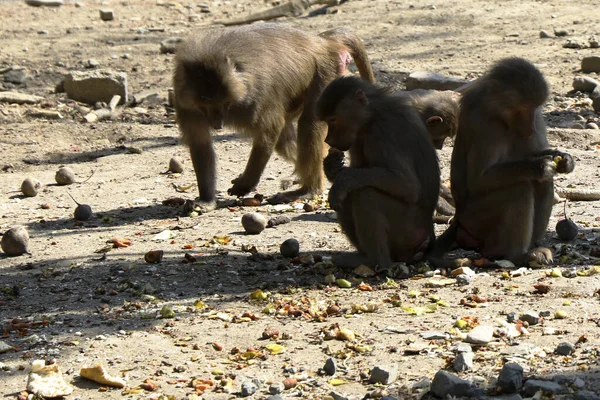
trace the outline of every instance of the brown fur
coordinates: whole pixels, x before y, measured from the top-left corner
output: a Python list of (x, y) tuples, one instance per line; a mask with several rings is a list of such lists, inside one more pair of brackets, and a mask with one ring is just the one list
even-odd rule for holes
[[(558, 172), (571, 172), (574, 166), (573, 159), (569, 154), (549, 149), (543, 118), (540, 108), (547, 98), (549, 90), (542, 73), (526, 60), (515, 58), (507, 58), (496, 63), (487, 74), (475, 82), (466, 90), (461, 99), (458, 131), (453, 150), (451, 168), (451, 190), (456, 203), (456, 215), (450, 227), (438, 240), (434, 257), (440, 255), (454, 243), (463, 248), (478, 249), (484, 257), (492, 259), (508, 259), (519, 265), (534, 260), (539, 263), (548, 263), (552, 261), (552, 253), (546, 248), (536, 248), (545, 233), (551, 212), (553, 199), (553, 176)], [(559, 154), (565, 162), (555, 165), (553, 158)]]
[[(246, 194), (255, 187), (273, 150), (289, 160), (295, 160), (302, 187), (298, 190), (280, 194), (270, 200), (275, 203), (291, 201), (299, 197), (321, 192), (323, 185), (322, 167), (324, 124), (317, 121), (314, 112), (314, 103), (324, 87), (341, 73), (340, 62), (347, 53), (354, 55), (365, 79), (374, 79), (368, 59), (359, 39), (343, 30), (333, 30), (319, 36), (281, 25), (264, 23), (249, 26), (204, 30), (192, 36), (180, 45), (176, 55), (174, 76), (175, 106), (183, 140), (189, 145), (197, 177), (201, 202), (209, 209), (214, 207), (216, 174), (214, 153), (210, 131), (225, 124), (253, 138), (252, 151), (244, 173), (232, 181), (233, 186), (228, 193), (239, 196)], [(297, 120), (297, 135), (292, 125)]]

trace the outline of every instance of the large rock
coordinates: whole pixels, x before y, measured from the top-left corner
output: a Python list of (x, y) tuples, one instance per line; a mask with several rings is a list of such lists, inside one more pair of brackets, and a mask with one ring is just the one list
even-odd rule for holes
[(370, 376), (370, 382), (375, 383), (380, 383), (386, 385), (393, 383), (397, 379), (398, 373), (398, 365), (394, 364), (394, 365), (379, 366), (375, 366), (371, 371)]
[(436, 396), (443, 399), (447, 399), (447, 396), (462, 397), (468, 396), (471, 389), (471, 384), (467, 381), (460, 378), (445, 371), (441, 370), (436, 373), (431, 385), (430, 391)]
[(406, 81), (407, 90), (422, 89), (445, 90), (453, 90), (462, 86), (468, 82), (467, 80), (448, 76), (437, 73), (424, 71), (418, 71), (410, 74)]
[(548, 381), (533, 379), (528, 379), (523, 387), (523, 393), (527, 396), (533, 396), (536, 392), (541, 391), (545, 394), (563, 394), (569, 392), (566, 388), (560, 384), (552, 381)]
[(64, 82), (64, 88), (69, 98), (74, 100), (92, 104), (99, 102), (103, 102), (108, 103), (116, 95), (121, 96), (121, 103), (127, 102), (127, 77), (125, 73), (108, 70), (95, 70), (91, 71), (74, 71), (67, 75)]
[(523, 373), (524, 371), (521, 365), (514, 363), (505, 363), (499, 375), (497, 385), (501, 388), (504, 393), (515, 393), (519, 391), (523, 384)]
[(592, 92), (595, 88), (600, 86), (600, 82), (590, 77), (586, 76), (580, 76), (574, 78), (573, 83), (573, 88), (578, 91), (585, 92)]
[(585, 73), (596, 72), (600, 72), (600, 56), (588, 56), (583, 58), (582, 63), (582, 71)]

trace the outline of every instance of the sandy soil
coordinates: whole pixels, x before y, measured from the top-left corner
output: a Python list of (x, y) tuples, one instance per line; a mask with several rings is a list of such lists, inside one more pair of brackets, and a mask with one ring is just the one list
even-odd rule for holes
[[(60, 8), (32, 8), (19, 1), (0, 1), (0, 67), (19, 65), (27, 70), (26, 86), (4, 83), (5, 88), (45, 97), (40, 106), (0, 104), (0, 224), (0, 232), (19, 224), (29, 229), (31, 255), (12, 258), (0, 256), (0, 317), (5, 331), (0, 341), (13, 348), (0, 354), (0, 392), (12, 400), (24, 389), (32, 359), (55, 359), (74, 388), (72, 399), (163, 398), (235, 399), (244, 379), (257, 378), (267, 383), (252, 398), (267, 398), (269, 383), (294, 377), (300, 382), (283, 396), (320, 399), (332, 390), (348, 395), (378, 397), (385, 393), (401, 398), (418, 398), (424, 390), (412, 386), (452, 363), (453, 347), (465, 332), (455, 329), (455, 319), (467, 316), (498, 328), (508, 312), (548, 312), (542, 323), (528, 327), (529, 334), (510, 339), (501, 335), (475, 353), (474, 370), (459, 374), (484, 387), (492, 387), (504, 360), (513, 360), (524, 366), (527, 377), (562, 375), (581, 378), (588, 389), (600, 393), (598, 357), (600, 341), (599, 275), (567, 277), (569, 270), (588, 271), (599, 255), (600, 202), (569, 202), (569, 214), (581, 228), (579, 238), (565, 245), (557, 240), (553, 227), (563, 215), (562, 204), (554, 207), (546, 239), (564, 276), (553, 277), (549, 270), (529, 269), (519, 276), (506, 278), (507, 270), (481, 267), (471, 284), (464, 286), (421, 275), (409, 280), (364, 279), (374, 291), (357, 290), (357, 275), (322, 263), (293, 263), (279, 255), (279, 245), (288, 237), (299, 240), (302, 256), (326, 257), (352, 249), (324, 203), (315, 201), (316, 210), (308, 212), (293, 207), (285, 213), (292, 221), (252, 236), (244, 233), (239, 219), (250, 210), (270, 217), (281, 212), (269, 207), (224, 207), (234, 199), (225, 194), (231, 180), (242, 171), (250, 145), (228, 130), (216, 135), (220, 210), (194, 218), (180, 217), (180, 208), (161, 204), (171, 197), (195, 198), (195, 178), (186, 148), (180, 145), (172, 111), (165, 107), (173, 57), (159, 52), (161, 40), (210, 25), (213, 20), (243, 15), (266, 6), (262, 1), (208, 2), (210, 13), (202, 13), (198, 2), (134, 1), (68, 1)], [(526, 57), (537, 64), (551, 83), (552, 95), (544, 110), (551, 144), (571, 153), (578, 164), (573, 174), (556, 179), (556, 186), (598, 189), (600, 130), (569, 129), (585, 122), (600, 122), (584, 95), (571, 92), (573, 77), (578, 76), (582, 57), (598, 53), (598, 49), (563, 49), (567, 39), (585, 40), (600, 34), (599, 1), (395, 1), (351, 0), (323, 14), (279, 21), (314, 32), (337, 26), (350, 27), (364, 39), (379, 81), (400, 87), (409, 72), (426, 69), (464, 78), (476, 78), (496, 59), (510, 55)], [(153, 88), (164, 98), (161, 102), (122, 109), (116, 121), (84, 123), (80, 105), (53, 90), (67, 71), (85, 69), (91, 58), (101, 67), (127, 72), (130, 94)], [(278, 192), (282, 182), (293, 178), (292, 166), (273, 156), (256, 191), (267, 196)], [(105, 389), (78, 376), (80, 367), (101, 363), (113, 374), (126, 377), (128, 389)], [(399, 379), (387, 386), (369, 384), (366, 378), (373, 365), (398, 364)], [(80, 183), (66, 187), (54, 185), (54, 173), (62, 164), (74, 169)], [(38, 197), (24, 198), (18, 192), (22, 179), (34, 176), (45, 185)], [(73, 220), (74, 203), (67, 193), (94, 209), (94, 218), (81, 224)], [(325, 340), (333, 323), (357, 333), (356, 341)], [(337, 359), (340, 385), (317, 373), (329, 356)], [(29, 111), (40, 108), (60, 111), (64, 118), (56, 121), (30, 117)], [(326, 284), (326, 273), (350, 280), (354, 288), (344, 289)], [(185, 160), (183, 174), (165, 174), (172, 155)], [(552, 353), (562, 341), (577, 343), (574, 355), (566, 357)], [(160, 264), (145, 264), (144, 253), (154, 249), (165, 251)], [(432, 314), (414, 315), (406, 310), (431, 304), (443, 301)], [(566, 28), (569, 36), (540, 39), (539, 31)], [(444, 179), (449, 176), (450, 145), (440, 153)], [(461, 304), (461, 299), (476, 295), (488, 298), (476, 308)], [(99, 8), (113, 8), (116, 20), (105, 23), (99, 19)], [(148, 378), (159, 386), (154, 392), (135, 389)], [(189, 382), (201, 378), (213, 384), (204, 393)], [(446, 339), (424, 339), (421, 334), (432, 330), (448, 334)], [(113, 238), (130, 240), (128, 248), (112, 248)], [(286, 352), (272, 355), (267, 344), (283, 344)], [(279, 330), (277, 338), (261, 340), (266, 328)], [(550, 284), (548, 294), (536, 293), (534, 283)], [(174, 310), (175, 318), (160, 318), (165, 305)], [(251, 298), (258, 288), (267, 293), (265, 300)], [(566, 310), (568, 319), (554, 319), (556, 310)], [(218, 387), (232, 379), (231, 394)], [(341, 311), (329, 316), (333, 304)]]

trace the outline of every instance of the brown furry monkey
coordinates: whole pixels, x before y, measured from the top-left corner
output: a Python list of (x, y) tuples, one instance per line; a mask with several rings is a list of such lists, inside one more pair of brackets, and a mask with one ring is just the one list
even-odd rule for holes
[[(343, 29), (335, 29), (315, 35), (297, 29), (276, 24), (263, 23), (241, 27), (208, 29), (193, 35), (179, 46), (175, 58), (174, 84), (176, 114), (183, 140), (188, 145), (196, 174), (200, 197), (197, 203), (204, 212), (214, 209), (216, 192), (216, 156), (212, 145), (211, 131), (230, 125), (253, 139), (251, 153), (244, 172), (232, 181), (233, 185), (228, 191), (230, 195), (243, 196), (254, 189), (274, 149), (289, 161), (295, 162), (301, 185), (299, 189), (278, 194), (269, 200), (273, 203), (287, 202), (322, 191), (323, 182), (322, 162), (324, 147), (323, 141), (325, 125), (316, 119), (314, 105), (323, 88), (336, 77), (346, 74), (348, 63), (353, 58), (362, 77), (374, 82), (374, 75), (363, 45), (358, 37)], [(297, 133), (292, 124), (297, 120)]]
[(574, 167), (574, 161), (569, 154), (549, 148), (541, 108), (549, 93), (549, 88), (541, 72), (532, 63), (520, 58), (508, 58), (499, 61), (481, 78), (474, 82), (461, 97), (458, 132), (455, 140), (451, 164), (451, 189), (456, 205), (456, 214), (452, 224), (438, 240), (432, 261), (454, 244), (466, 249), (478, 249), (482, 256), (491, 259), (507, 259), (519, 265), (532, 261), (546, 264), (553, 261), (550, 249), (537, 247), (546, 230), (553, 203), (553, 176), (557, 173), (570, 173)]
[(393, 262), (410, 261), (425, 251), (434, 239), (432, 216), (439, 192), (440, 177), (437, 157), (425, 126), (409, 100), (404, 97), (391, 95), (387, 89), (379, 88), (366, 81), (353, 77), (343, 77), (335, 80), (327, 86), (317, 103), (317, 117), (327, 123), (328, 130), (325, 142), (337, 151), (330, 152), (332, 165), (341, 165), (335, 159), (344, 151), (350, 151), (350, 166), (329, 170), (334, 180), (329, 193), (329, 201), (332, 208), (337, 211), (339, 222), (352, 244), (368, 259), (368, 263), (379, 271), (388, 269)]

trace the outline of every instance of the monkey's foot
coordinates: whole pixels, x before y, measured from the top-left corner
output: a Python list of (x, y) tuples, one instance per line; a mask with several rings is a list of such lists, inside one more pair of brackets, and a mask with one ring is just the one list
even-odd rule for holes
[(210, 201), (204, 201), (197, 199), (195, 201), (187, 200), (183, 206), (182, 215), (185, 216), (189, 216), (193, 212), (200, 214), (208, 213), (209, 212), (215, 210), (216, 206), (216, 200)]
[(230, 182), (234, 185), (228, 189), (228, 194), (231, 195), (240, 197), (245, 195), (249, 193), (255, 189), (257, 182), (249, 182), (241, 175)]
[(341, 268), (345, 268), (352, 269), (364, 264), (368, 264), (368, 259), (359, 253), (342, 253), (332, 257), (332, 261), (337, 267)]
[(273, 205), (293, 202), (297, 200), (302, 200), (306, 199), (307, 200), (312, 197), (312, 193), (305, 189), (300, 188), (300, 189), (279, 193), (271, 197), (267, 200), (269, 204)]
[(538, 247), (534, 249), (529, 253), (529, 266), (539, 266), (548, 265), (553, 262), (553, 256), (551, 250), (547, 248), (543, 247)]

